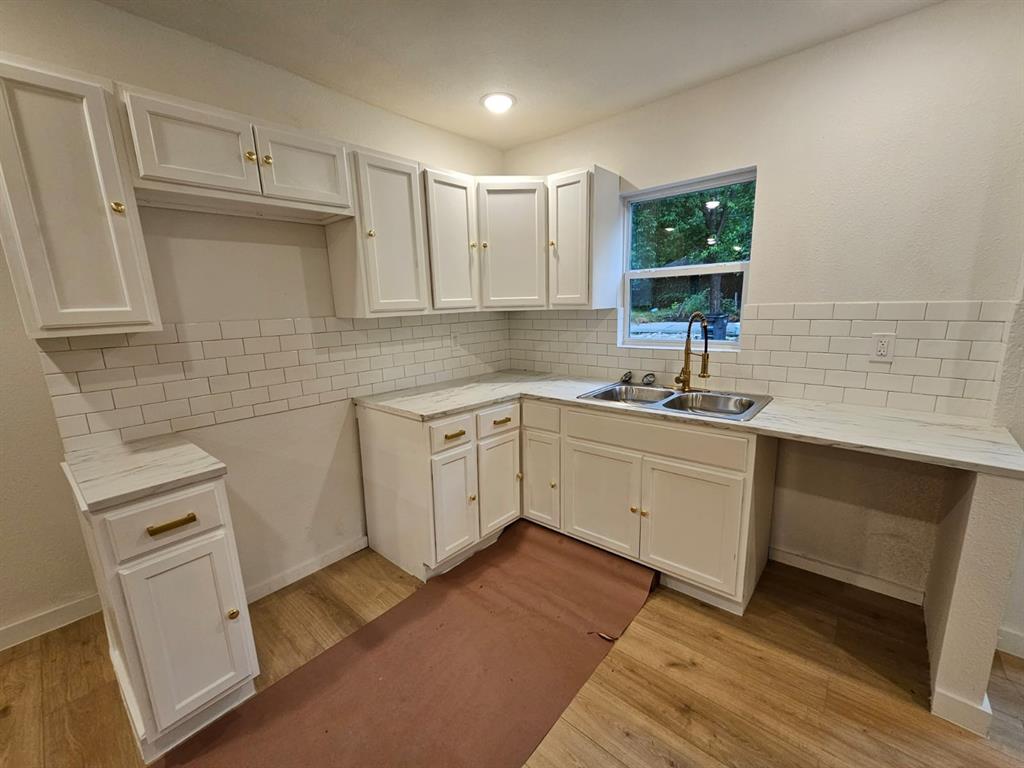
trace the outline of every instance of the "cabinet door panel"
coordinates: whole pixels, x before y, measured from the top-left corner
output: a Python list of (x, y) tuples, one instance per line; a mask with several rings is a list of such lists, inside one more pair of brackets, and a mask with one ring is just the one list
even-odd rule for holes
[(480, 493), (479, 505), (480, 513), (480, 535), (483, 537), (517, 519), (520, 515), (520, 445), (519, 432), (515, 431), (480, 441), (478, 445), (478, 466)]
[[(174, 550), (168, 551), (118, 571), (138, 646), (157, 725), (164, 730), (254, 673), (248, 645), (250, 630), (245, 598), (225, 533), (221, 531)], [(229, 611), (238, 610), (237, 618), (229, 619)]]
[(103, 89), (97, 85), (0, 63), (0, 201), (0, 236), (11, 270), (27, 331), (33, 336), (54, 335), (62, 329), (119, 324), (151, 326), (159, 321), (133, 191), (126, 187), (119, 167)]
[(560, 438), (554, 434), (525, 430), (523, 434), (523, 461), (524, 467), (523, 478), (524, 500), (523, 513), (525, 517), (557, 528), (561, 524), (559, 483), (560, 477)]
[(641, 529), (641, 559), (651, 566), (701, 585), (732, 595), (736, 589), (743, 501), (743, 477), (695, 467), (678, 462), (644, 457), (642, 507), (645, 513)]
[(359, 234), (364, 249), (368, 304), (371, 311), (391, 311), (424, 309), (428, 306), (423, 226), (423, 212), (417, 165), (388, 159), (360, 152), (356, 153), (360, 208), (359, 214), (362, 230)]
[(547, 265), (545, 185), (541, 182), (508, 182), (498, 183), (480, 182), (478, 187), (483, 295), (483, 306), (544, 306), (546, 302), (546, 283)]
[(190, 184), (235, 191), (261, 193), (258, 165), (254, 157), (248, 159), (246, 153), (256, 153), (252, 126), (247, 120), (219, 113), (205, 111), (129, 92), (126, 101), (141, 178)]
[(555, 305), (588, 305), (590, 292), (590, 207), (589, 172), (583, 171), (578, 173), (553, 177), (548, 181), (549, 209), (550, 253), (549, 270), (550, 304)]
[(476, 253), (477, 248), (475, 192), (475, 183), (472, 177), (427, 170), (425, 175), (428, 218), (428, 234), (430, 250), (434, 308), (476, 307), (479, 299)]
[(573, 440), (566, 439), (563, 454), (563, 497), (565, 520), (564, 530), (613, 551), (634, 557), (639, 555), (641, 476), (641, 455)]
[(431, 461), (433, 496), (436, 560), (440, 562), (480, 539), (477, 497), (478, 491), (475, 446), (471, 444), (434, 457)]
[(351, 201), (345, 145), (260, 126), (254, 126), (263, 192), (264, 196), (350, 208)]

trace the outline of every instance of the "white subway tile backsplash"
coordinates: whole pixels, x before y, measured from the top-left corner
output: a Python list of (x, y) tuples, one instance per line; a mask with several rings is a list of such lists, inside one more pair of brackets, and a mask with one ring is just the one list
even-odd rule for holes
[(206, 413), (230, 408), (232, 406), (231, 395), (227, 393), (222, 393), (205, 396), (194, 397), (189, 399), (189, 405), (192, 413), (197, 414)]
[(227, 374), (226, 360), (222, 358), (200, 360), (182, 362), (185, 377), (188, 379), (213, 376)]
[(834, 304), (832, 317), (836, 319), (865, 320), (875, 319), (877, 311), (878, 304), (874, 302), (842, 302)]
[(44, 374), (60, 373), (62, 372), (69, 373), (81, 371), (102, 369), (105, 367), (103, 353), (98, 350), (90, 350), (86, 351), (69, 351), (43, 352), (40, 357)]
[(149, 404), (142, 406), (142, 413), (144, 419), (147, 423), (189, 416), (191, 412), (189, 406), (187, 399), (178, 399), (159, 403)]
[(794, 304), (781, 303), (779, 304), (761, 304), (758, 308), (758, 318), (763, 320), (786, 319), (790, 319), (794, 317)]
[(1013, 319), (1016, 303), (1012, 301), (983, 301), (979, 319), (983, 321), (993, 321), (1008, 322)]
[(81, 414), (57, 418), (58, 432), (62, 438), (66, 438), (89, 433), (90, 431), (88, 421), (86, 415)]
[(214, 358), (234, 356), (240, 356), (245, 354), (244, 343), (242, 339), (228, 339), (230, 340), (208, 341), (203, 343), (201, 353), (198, 358)]
[(262, 354), (254, 354), (237, 357), (228, 357), (227, 360), (228, 373), (235, 373), (262, 370), (266, 368), (264, 357)]
[(51, 398), (55, 412), (57, 417), (89, 413), (113, 409), (114, 404), (111, 392), (107, 391), (100, 391), (90, 393), (62, 395)]
[(125, 334), (102, 334), (88, 336), (70, 337), (68, 340), (70, 349), (75, 350), (101, 349), (111, 347), (122, 347), (128, 344)]
[(279, 337), (273, 336), (249, 338), (243, 339), (244, 349), (244, 353), (248, 355), (253, 354), (271, 353), (280, 351), (281, 347)]
[(928, 302), (925, 316), (925, 320), (959, 320), (964, 321), (979, 320), (982, 302), (972, 301), (939, 301), (937, 302)]
[(235, 339), (249, 337), (255, 337), (260, 335), (260, 325), (258, 320), (237, 320), (233, 321), (220, 321), (222, 339)]
[(296, 333), (295, 325), (293, 319), (275, 319), (265, 320), (261, 319), (259, 322), (260, 328), (260, 335), (269, 336), (274, 336), (287, 335)]
[(88, 414), (88, 419), (90, 431), (97, 432), (139, 425), (143, 423), (143, 418), (141, 410), (137, 405), (132, 407), (101, 411)]
[(136, 333), (127, 335), (128, 344), (131, 346), (139, 346), (174, 343), (178, 340), (175, 325), (169, 323), (160, 331)]
[(137, 385), (134, 368), (117, 368), (92, 371), (84, 371), (77, 374), (80, 390), (86, 392), (101, 390), (109, 390)]
[(828, 320), (820, 319), (811, 321), (809, 327), (809, 333), (814, 336), (826, 337), (841, 336), (846, 336), (850, 335), (851, 325), (851, 320)]
[(917, 356), (925, 358), (958, 359), (967, 359), (970, 355), (972, 344), (967, 341), (933, 340), (925, 339), (918, 342)]
[(210, 425), (215, 423), (215, 416), (211, 413), (205, 413), (203, 414), (195, 415), (171, 420), (170, 425), (172, 431), (179, 431), (201, 427)]
[(937, 377), (915, 377), (912, 387), (912, 391), (916, 393), (946, 396), (951, 397), (959, 397), (963, 396), (965, 385), (965, 381), (961, 379), (953, 379)]
[(994, 380), (997, 372), (997, 363), (984, 361), (943, 360), (940, 369), (940, 377), (986, 380)]
[(221, 338), (221, 327), (219, 322), (203, 322), (199, 323), (186, 323), (177, 325), (177, 334), (179, 342), (185, 342), (215, 340)]
[(45, 374), (45, 380), (50, 396), (76, 393), (81, 391), (78, 381), (78, 374), (74, 373), (53, 373), (49, 374)]
[(947, 339), (960, 340), (999, 341), (1003, 338), (1004, 323), (996, 322), (950, 321), (948, 325), (947, 334)]
[(181, 380), (185, 378), (183, 370), (182, 363), (178, 362), (143, 366), (137, 366), (134, 368), (136, 380), (138, 384), (147, 384), (158, 383)]
[(164, 384), (165, 395), (170, 400), (174, 400), (193, 397), (210, 394), (209, 381), (205, 378), (199, 378), (180, 381), (168, 382)]
[(180, 342), (175, 344), (159, 345), (156, 347), (158, 359), (160, 363), (180, 362), (190, 360), (202, 359), (204, 356), (203, 348), (205, 344), (217, 344), (225, 342)]
[(250, 384), (248, 373), (242, 372), (228, 375), (210, 377), (209, 382), (210, 392), (214, 394), (249, 388)]
[(118, 408), (159, 402), (165, 399), (163, 384), (158, 384), (145, 385), (115, 390), (113, 392), (113, 399)]
[[(112, 368), (136, 366), (154, 364), (158, 362), (155, 345), (121, 348), (112, 348), (103, 350), (103, 367)], [(175, 345), (160, 345), (164, 348)]]
[(879, 320), (925, 320), (926, 302), (883, 302), (878, 305), (876, 317)]
[(120, 431), (120, 435), (123, 441), (127, 441), (136, 440), (163, 434), (167, 434), (171, 432), (170, 423), (166, 421), (162, 421), (125, 428)]
[(833, 316), (833, 303), (796, 303), (794, 307), (793, 317), (797, 319), (807, 319), (811, 320), (820, 319), (831, 319)]
[(946, 339), (947, 325), (946, 321), (925, 320), (927, 321), (898, 321), (896, 331), (898, 337), (914, 338), (919, 339)]

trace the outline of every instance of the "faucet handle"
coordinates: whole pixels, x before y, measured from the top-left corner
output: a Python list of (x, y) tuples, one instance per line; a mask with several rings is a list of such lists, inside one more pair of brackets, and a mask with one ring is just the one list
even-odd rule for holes
[(630, 383), (632, 379), (632, 375), (633, 375), (631, 370), (627, 370), (620, 378), (620, 383)]
[(648, 372), (643, 376), (642, 380), (642, 384), (649, 386), (654, 384), (656, 380), (656, 375), (652, 372)]

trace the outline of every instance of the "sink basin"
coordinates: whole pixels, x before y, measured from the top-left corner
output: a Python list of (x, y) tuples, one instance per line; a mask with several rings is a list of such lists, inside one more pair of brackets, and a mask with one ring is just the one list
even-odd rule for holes
[(623, 403), (648, 404), (655, 404), (676, 394), (675, 390), (663, 387), (634, 385), (622, 383), (616, 383), (580, 396), (584, 399), (592, 399)]
[(688, 392), (679, 394), (657, 405), (663, 409), (742, 421), (749, 420), (773, 399), (765, 395), (756, 396), (714, 392)]

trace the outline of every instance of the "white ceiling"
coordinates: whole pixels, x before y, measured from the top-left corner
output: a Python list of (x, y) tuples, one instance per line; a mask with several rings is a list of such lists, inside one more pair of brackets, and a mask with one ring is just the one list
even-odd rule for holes
[[(108, 4), (282, 68), (326, 86), (403, 115), (502, 148), (544, 138), (929, 5), (936, 0), (175, 0), (102, 0)], [(519, 103), (506, 115), (494, 116), (480, 107), (480, 96), (495, 89), (514, 93)]]

